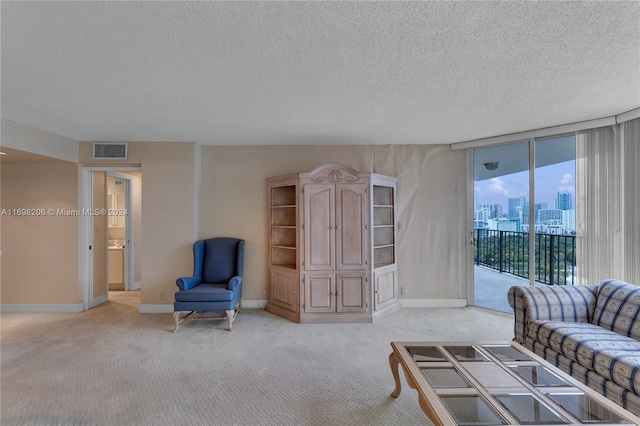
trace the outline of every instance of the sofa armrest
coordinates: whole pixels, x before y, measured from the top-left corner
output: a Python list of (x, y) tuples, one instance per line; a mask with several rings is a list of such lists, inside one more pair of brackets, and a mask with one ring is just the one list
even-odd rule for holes
[(508, 294), (508, 302), (514, 310), (514, 340), (524, 344), (526, 332), (530, 323), (537, 320), (546, 320), (576, 322), (591, 322), (594, 313), (597, 296), (597, 285), (583, 286), (563, 286), (548, 286), (540, 287), (518, 286), (511, 287)]
[(183, 277), (179, 278), (176, 280), (176, 284), (182, 292), (183, 289), (184, 290), (188, 290), (200, 284), (201, 284), (201, 277), (197, 276), (193, 277)]
[(239, 276), (235, 276), (230, 279), (230, 280), (228, 284), (228, 290), (233, 291), (237, 291), (241, 285), (243, 281), (243, 277)]

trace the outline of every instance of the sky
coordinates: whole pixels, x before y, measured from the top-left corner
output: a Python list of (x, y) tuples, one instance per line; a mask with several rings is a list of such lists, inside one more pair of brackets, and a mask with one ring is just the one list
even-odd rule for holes
[[(476, 205), (489, 204), (502, 204), (503, 213), (508, 213), (508, 198), (523, 196), (529, 202), (529, 170), (475, 182), (475, 189)], [(535, 203), (546, 202), (549, 209), (555, 208), (555, 201), (558, 192), (570, 192), (572, 196), (572, 201), (575, 209), (575, 161), (568, 161), (535, 169)]]

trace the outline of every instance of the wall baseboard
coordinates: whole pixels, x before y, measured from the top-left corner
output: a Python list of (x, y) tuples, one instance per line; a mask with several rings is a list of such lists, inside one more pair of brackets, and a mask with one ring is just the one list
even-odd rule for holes
[(101, 304), (108, 302), (108, 294), (105, 294), (103, 295), (93, 299), (93, 303), (92, 306), (95, 307), (96, 307)]
[(242, 300), (242, 308), (251, 309), (263, 309), (266, 307), (267, 301), (266, 299), (261, 299), (257, 300)]
[(78, 313), (84, 311), (84, 306), (81, 302), (77, 304), (4, 304), (0, 305), (0, 312), (5, 313)]
[[(82, 303), (76, 304), (4, 304), (0, 305), (0, 312), (5, 313), (78, 313), (84, 311), (84, 307)], [(400, 305), (404, 308), (455, 308), (466, 307), (467, 303), (466, 299), (400, 299)], [(139, 307), (139, 313), (173, 313), (173, 304), (141, 304)], [(266, 305), (267, 301), (263, 299), (256, 300), (242, 300), (242, 309), (264, 309)], [(94, 306), (107, 301), (107, 295), (94, 299)]]
[(400, 303), (401, 307), (406, 308), (457, 308), (466, 307), (468, 304), (466, 299), (400, 299)]

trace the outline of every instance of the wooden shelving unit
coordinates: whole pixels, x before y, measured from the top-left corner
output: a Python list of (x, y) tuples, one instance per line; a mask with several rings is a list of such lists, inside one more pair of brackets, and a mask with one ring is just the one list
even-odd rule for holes
[(267, 179), (269, 195), (270, 223), (270, 278), (267, 311), (299, 323), (328, 322), (371, 322), (374, 318), (393, 311), (399, 307), (397, 283), (395, 209), (396, 205), (396, 178), (372, 173), (360, 173), (345, 165), (329, 164), (309, 172), (276, 177)]

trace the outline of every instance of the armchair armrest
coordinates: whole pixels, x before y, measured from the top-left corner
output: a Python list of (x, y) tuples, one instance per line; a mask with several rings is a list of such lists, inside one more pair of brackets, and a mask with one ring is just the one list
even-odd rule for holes
[(541, 320), (576, 322), (591, 322), (594, 313), (597, 296), (597, 285), (563, 286), (549, 286), (539, 287), (517, 286), (511, 287), (508, 294), (509, 305), (514, 309), (514, 340), (520, 343), (524, 342), (529, 324), (534, 321)]
[(201, 284), (201, 277), (199, 276), (196, 276), (192, 277), (182, 277), (177, 279), (176, 284), (182, 292), (183, 289), (184, 290), (188, 290), (200, 284)]
[(228, 290), (233, 291), (237, 291), (241, 285), (243, 281), (243, 277), (241, 276), (235, 276), (230, 279), (230, 280), (228, 284)]

